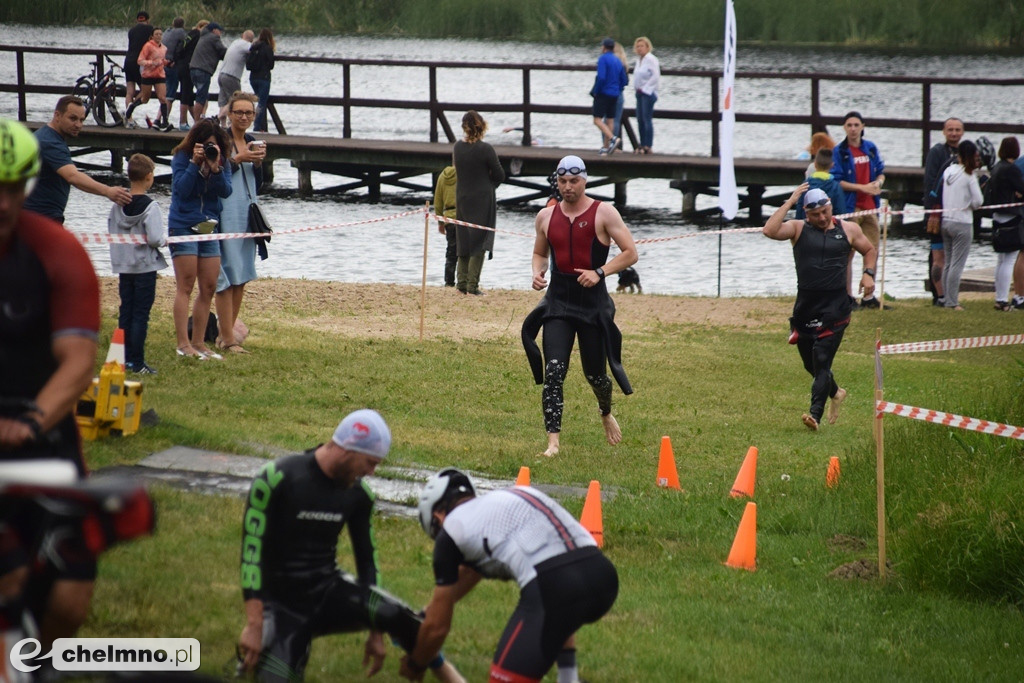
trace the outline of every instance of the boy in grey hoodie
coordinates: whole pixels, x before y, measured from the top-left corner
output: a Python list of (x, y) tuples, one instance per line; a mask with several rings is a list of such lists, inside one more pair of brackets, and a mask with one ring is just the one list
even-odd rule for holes
[(156, 374), (156, 370), (145, 363), (144, 348), (151, 308), (154, 302), (157, 272), (167, 267), (167, 262), (158, 248), (166, 244), (166, 233), (159, 205), (146, 194), (154, 182), (154, 162), (143, 154), (134, 154), (128, 161), (128, 174), (132, 201), (124, 207), (115, 205), (108, 216), (108, 232), (113, 235), (132, 236), (140, 241), (110, 244), (111, 270), (119, 276), (119, 292), (121, 303), (119, 313), (119, 327), (124, 330), (126, 371), (142, 374)]

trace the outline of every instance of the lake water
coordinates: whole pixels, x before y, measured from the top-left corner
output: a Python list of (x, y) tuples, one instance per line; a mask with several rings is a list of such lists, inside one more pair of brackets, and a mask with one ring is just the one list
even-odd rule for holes
[[(271, 258), (257, 266), (261, 276), (360, 282), (420, 283), (424, 228), (422, 214), (395, 220), (276, 237), (270, 247)], [(628, 183), (628, 206), (622, 213), (636, 238), (695, 237), (641, 245), (638, 268), (646, 293), (714, 296), (718, 288), (718, 238), (700, 233), (708, 228), (681, 218), (681, 195), (664, 180), (638, 180)], [(312, 56), (593, 65), (599, 49), (510, 42), (278, 35), (279, 53)], [(739, 47), (738, 69), (742, 71), (803, 71), (994, 78), (1024, 74), (1024, 56), (938, 56)], [(285, 160), (275, 164), (275, 192), (260, 199), (276, 230), (373, 220), (423, 206), (427, 194), (387, 190), (380, 203), (370, 203), (363, 192), (301, 200), (291, 196), (297, 179)], [(919, 117), (919, 88), (870, 84), (821, 84), (822, 112), (833, 117), (858, 108), (868, 120), (867, 137), (878, 144), (888, 164), (920, 164), (919, 133), (870, 128), (870, 117)], [(771, 241), (758, 234), (733, 234), (722, 238), (721, 291), (724, 296), (788, 294), (796, 290), (790, 245)], [(980, 86), (936, 86), (932, 94), (933, 119), (956, 115), (968, 121), (1020, 121), (1024, 88), (1002, 88), (996, 93)], [(446, 69), (439, 72), (438, 96), (441, 101), (508, 103), (520, 100), (521, 73)], [(124, 49), (126, 29), (1, 26), (0, 43)], [(885, 292), (899, 298), (923, 296), (927, 242), (924, 237), (895, 236), (887, 245)], [(353, 67), (353, 97), (427, 99), (426, 70), (410, 68)], [(736, 128), (736, 155), (791, 160), (807, 143), (807, 127), (739, 123)], [(532, 238), (498, 234), (493, 259), (484, 265), (482, 287), (529, 289)], [(808, 110), (808, 82), (743, 81), (736, 88), (737, 109), (802, 114)], [(428, 140), (428, 118), (423, 112), (353, 110), (353, 137), (369, 139)], [(339, 95), (342, 67), (280, 62), (273, 72), (272, 93)], [(587, 106), (591, 72), (537, 72), (532, 75), (532, 100), (537, 103)], [(534, 133), (547, 145), (588, 150), (598, 146), (598, 134), (588, 119), (538, 115), (533, 118)], [(655, 120), (655, 151), (706, 155), (711, 145), (709, 124)], [(32, 83), (72, 83), (90, 68), (86, 56), (27, 55), (26, 70)], [(327, 108), (280, 106), (289, 133), (340, 136), (340, 117)], [(105, 232), (109, 202), (73, 189), (67, 212), (67, 226), (78, 233)], [(710, 97), (706, 80), (663, 77), (659, 106), (682, 109), (697, 108)], [(720, 47), (655, 49), (663, 68), (721, 69)], [(530, 236), (540, 203), (499, 209), (498, 228)], [(442, 285), (444, 241), (431, 223), (428, 250), (428, 285)], [(514, 114), (490, 113), (480, 107), (490, 126), (489, 143), (516, 144), (518, 133), (502, 134), (502, 127), (521, 124)], [(29, 119), (48, 120), (55, 96), (29, 97)], [(974, 244), (967, 269), (994, 266), (995, 258), (988, 244)], [(109, 274), (109, 255), (105, 245), (88, 246), (99, 273)], [(14, 82), (14, 53), (0, 53), (0, 81)], [(17, 116), (15, 95), (0, 95), (0, 116)], [(167, 214), (169, 189), (157, 186), (153, 193)], [(314, 174), (314, 187), (327, 187), (339, 181)], [(498, 191), (499, 199), (521, 193), (504, 185)], [(448, 112), (449, 120), (457, 127), (461, 112)], [(702, 197), (698, 208), (713, 206), (714, 200)], [(997, 145), (1001, 135), (986, 133)], [(967, 138), (985, 132), (968, 130)], [(428, 175), (416, 180), (428, 186)]]

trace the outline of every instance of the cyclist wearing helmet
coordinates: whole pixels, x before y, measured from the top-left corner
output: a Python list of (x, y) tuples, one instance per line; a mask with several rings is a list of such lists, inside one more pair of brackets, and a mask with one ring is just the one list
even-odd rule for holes
[(37, 130), (35, 135), (39, 144), (41, 167), (36, 188), (25, 202), (24, 208), (46, 216), (60, 223), (64, 223), (64, 214), (72, 185), (82, 191), (102, 196), (122, 206), (126, 205), (133, 199), (128, 188), (104, 185), (78, 169), (73, 162), (66, 139), (78, 137), (84, 124), (86, 112), (83, 102), (77, 97), (69, 95), (59, 99), (50, 122)]
[[(246, 625), (241, 634), (238, 648), (243, 670), (254, 670), (259, 681), (290, 681), (301, 679), (309, 657), (311, 642), (315, 636), (369, 630), (363, 663), (371, 676), (382, 668), (385, 652), (383, 633), (387, 631), (406, 652), (412, 648), (421, 619), (401, 602), (378, 588), (379, 571), (371, 524), (375, 496), (362, 478), (371, 474), (388, 453), (391, 440), (389, 428), (378, 412), (362, 409), (349, 414), (338, 426), (330, 441), (304, 453), (281, 458), (263, 468), (251, 486), (244, 517), (241, 562), (241, 580), (245, 602)], [(337, 538), (347, 524), (359, 580), (337, 568)], [(432, 664), (440, 681), (463, 681), (451, 664), (438, 657)]]
[[(98, 281), (88, 256), (76, 238), (55, 221), (22, 209), (40, 167), (39, 148), (36, 138), (22, 123), (0, 119), (0, 397), (20, 403), (19, 409), (0, 412), (0, 461), (57, 458), (73, 462), (80, 476), (86, 474), (74, 411), (79, 397), (92, 381), (100, 322)], [(53, 638), (72, 636), (87, 615), (97, 565), (78, 538), (64, 538), (54, 546), (60, 561), (46, 566), (52, 588), (29, 597), (29, 606), (40, 626), (41, 640), (47, 651)], [(0, 600), (23, 585), (33, 561), (17, 541), (30, 536), (6, 525), (0, 533)]]
[(535, 488), (518, 486), (477, 497), (470, 477), (456, 469), (446, 469), (429, 479), (420, 496), (418, 513), (422, 528), (435, 540), (433, 562), (436, 585), (413, 651), (403, 659), (400, 674), (410, 680), (421, 680), (427, 662), (438, 652), (451, 626), (455, 604), (483, 578), (515, 580), (520, 588), (520, 599), (497, 645), (490, 671), (490, 681), (539, 682), (557, 661), (559, 682), (577, 682), (574, 633), (585, 624), (596, 622), (610, 609), (618, 594), (618, 578), (614, 565), (601, 553), (590, 533), (556, 502)]

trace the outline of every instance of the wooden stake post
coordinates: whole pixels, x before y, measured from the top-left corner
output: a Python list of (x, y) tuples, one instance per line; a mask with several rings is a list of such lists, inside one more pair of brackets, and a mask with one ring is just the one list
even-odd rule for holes
[(881, 339), (881, 329), (876, 327), (876, 336), (875, 357), (876, 361), (875, 384), (875, 404), (872, 408), (872, 414), (874, 421), (874, 433), (876, 444), (877, 513), (878, 563), (879, 577), (884, 581), (886, 577), (886, 539), (885, 506), (884, 457), (884, 437), (883, 420), (877, 413), (877, 403), (883, 399), (883, 390), (881, 384), (881, 378), (877, 369), (879, 361), (879, 350)]
[(424, 230), (423, 256), (421, 286), (420, 307), (419, 341), (422, 342), (424, 338), (425, 314), (426, 283), (427, 279), (428, 247), (431, 207), (429, 200), (425, 205)]

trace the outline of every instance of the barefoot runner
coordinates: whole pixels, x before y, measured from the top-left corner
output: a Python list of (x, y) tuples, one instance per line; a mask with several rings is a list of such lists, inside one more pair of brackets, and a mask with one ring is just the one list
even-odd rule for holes
[[(604, 279), (635, 264), (638, 258), (632, 235), (615, 207), (585, 196), (587, 176), (586, 167), (580, 157), (569, 155), (560, 160), (556, 172), (561, 201), (540, 211), (535, 221), (536, 235), (532, 261), (532, 289), (543, 291), (549, 284), (545, 276), (551, 259), (551, 282), (545, 297), (523, 323), (522, 338), (537, 384), (543, 383), (542, 403), (548, 443), (543, 455), (552, 456), (558, 453), (563, 405), (563, 386), (574, 341), (578, 338), (580, 357), (585, 375), (596, 396), (608, 444), (615, 445), (621, 440), (621, 431), (611, 412), (612, 382), (606, 371), (606, 362), (624, 394), (632, 394), (632, 389), (621, 364), (621, 334), (614, 322), (615, 308)], [(543, 326), (543, 363), (535, 338)], [(609, 247), (613, 241), (621, 252), (608, 262)]]

